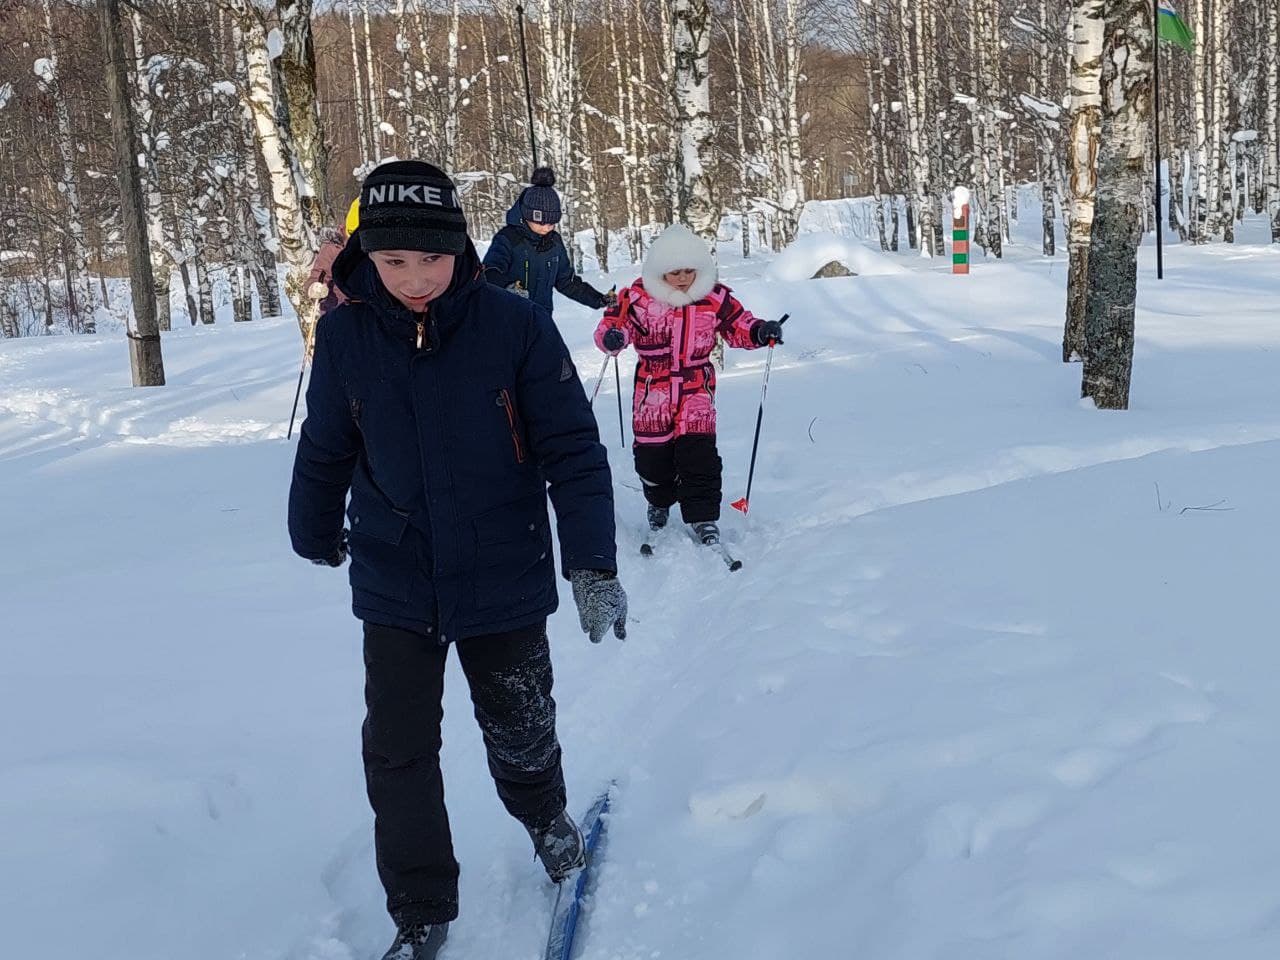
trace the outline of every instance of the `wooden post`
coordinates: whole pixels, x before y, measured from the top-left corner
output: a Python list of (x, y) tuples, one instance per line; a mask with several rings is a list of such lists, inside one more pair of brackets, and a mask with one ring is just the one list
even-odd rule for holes
[(111, 107), (111, 124), (118, 171), (121, 209), (131, 280), (132, 312), (127, 329), (134, 386), (159, 386), (165, 383), (148, 239), (146, 231), (146, 213), (139, 169), (139, 152), (132, 111), (128, 71), (134, 60), (126, 51), (119, 15), (119, 0), (99, 0), (98, 7), (106, 64), (107, 93)]
[(957, 186), (952, 194), (953, 217), (953, 253), (952, 274), (967, 275), (969, 271), (969, 190), (962, 186)]

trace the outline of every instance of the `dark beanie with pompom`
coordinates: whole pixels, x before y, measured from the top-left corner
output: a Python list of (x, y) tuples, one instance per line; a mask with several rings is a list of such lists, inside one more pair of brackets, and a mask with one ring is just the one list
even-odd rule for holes
[(559, 195), (553, 188), (556, 181), (554, 170), (549, 167), (540, 167), (534, 171), (530, 179), (531, 185), (522, 192), (519, 202), (521, 217), (526, 221), (541, 224), (557, 224), (561, 218), (561, 203)]

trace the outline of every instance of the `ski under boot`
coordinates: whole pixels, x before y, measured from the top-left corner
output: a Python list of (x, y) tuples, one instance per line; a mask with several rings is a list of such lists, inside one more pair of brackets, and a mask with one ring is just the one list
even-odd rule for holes
[(579, 827), (567, 813), (563, 811), (545, 827), (539, 828), (527, 827), (537, 855), (553, 883), (559, 884), (575, 871), (585, 866), (585, 842)]

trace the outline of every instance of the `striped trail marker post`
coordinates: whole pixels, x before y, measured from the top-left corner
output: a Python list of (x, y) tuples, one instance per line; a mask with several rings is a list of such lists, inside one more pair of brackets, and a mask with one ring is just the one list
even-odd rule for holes
[(953, 217), (953, 255), (952, 274), (969, 274), (969, 190), (961, 185), (954, 188), (952, 197)]

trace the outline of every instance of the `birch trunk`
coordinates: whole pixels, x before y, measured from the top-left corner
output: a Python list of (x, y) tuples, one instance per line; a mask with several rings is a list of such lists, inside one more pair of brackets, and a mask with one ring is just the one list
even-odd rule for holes
[[(399, 101), (404, 117), (404, 139), (409, 155), (416, 156), (421, 152), (418, 127), (415, 111), (415, 78), (411, 55), (412, 47), (409, 38), (409, 20), (406, 14), (405, 0), (397, 0), (393, 12), (393, 21), (395, 25), (394, 45), (400, 60)], [(483, 31), (483, 18), (480, 26)]]
[(1091, 241), (1088, 303), (1086, 313), (1086, 350), (1082, 381), (1082, 396), (1091, 397), (1101, 409), (1128, 409), (1132, 366), (1137, 277), (1137, 252), (1141, 237), (1141, 216), (1152, 106), (1152, 17), (1149, 0), (1119, 0), (1108, 4), (1102, 62), (1102, 125), (1098, 165), (1098, 194)]
[(785, 142), (786, 175), (788, 188), (783, 207), (785, 214), (783, 221), (788, 244), (795, 239), (806, 196), (803, 172), (804, 167), (801, 138), (802, 126), (799, 108), (799, 89), (801, 81), (800, 36), (801, 29), (796, 0), (785, 0), (784, 39), (784, 82), (786, 113)]
[(370, 140), (374, 162), (381, 162), (383, 157), (382, 146), (382, 129), (383, 116), (380, 106), (374, 72), (375, 68), (371, 35), (371, 22), (368, 0), (360, 0), (362, 20), (365, 67), (364, 87), (368, 97), (368, 112), (370, 128)]
[(460, 0), (453, 0), (450, 27), (447, 40), (448, 44), (447, 65), (447, 112), (444, 123), (443, 163), (445, 170), (452, 171), (457, 162), (460, 104), (461, 99), (459, 71), (459, 38), (461, 26)]
[(1204, 243), (1208, 236), (1209, 197), (1210, 183), (1209, 162), (1211, 109), (1210, 92), (1205, 82), (1209, 76), (1210, 54), (1208, 43), (1210, 38), (1212, 0), (1199, 0), (1194, 28), (1194, 42), (1192, 66), (1195, 130), (1195, 185), (1190, 204), (1190, 230), (1193, 243)]
[[(263, 194), (257, 166), (257, 149), (254, 114), (247, 97), (242, 92), (241, 153), (241, 165), (244, 181), (243, 203), (252, 222), (252, 231), (245, 234), (253, 243), (250, 267), (258, 293), (261, 316), (274, 317), (281, 315), (281, 301), (276, 254), (279, 244), (273, 232), (273, 223), (267, 200)], [(232, 35), (237, 83), (243, 92), (250, 87), (244, 34), (237, 20), (232, 17)]]
[(1227, 51), (1228, 8), (1230, 0), (1212, 0), (1213, 26), (1209, 82), (1211, 93), (1207, 171), (1209, 177), (1207, 199), (1207, 234), (1210, 239), (1223, 240), (1229, 227), (1229, 173), (1226, 152), (1227, 71), (1230, 67)]
[[(1041, 200), (1042, 208), (1042, 254), (1048, 258), (1056, 255), (1054, 206), (1056, 186), (1053, 139), (1045, 123), (1041, 122), (1037, 126), (1040, 155)], [(1049, 42), (1048, 0), (1039, 0), (1038, 10), (1040, 35), (1038, 46), (1038, 70), (1036, 78), (1036, 95), (1042, 102), (1053, 102), (1055, 93), (1051, 88), (1052, 63)]]
[(1085, 318), (1088, 296), (1091, 235), (1097, 189), (1097, 168), (1102, 117), (1101, 74), (1102, 69), (1104, 0), (1079, 0), (1072, 13), (1070, 105), (1071, 110), (1068, 149), (1070, 224), (1068, 241), (1069, 259), (1066, 316), (1062, 353), (1064, 363), (1085, 357)]
[(335, 211), (327, 195), (328, 149), (317, 101), (316, 66), (311, 18), (314, 0), (279, 0), (279, 13), (284, 47), (278, 62), (289, 119), (288, 133), (305, 221), (313, 234), (335, 222)]
[(713, 201), (708, 165), (711, 158), (712, 126), (710, 112), (710, 59), (711, 15), (708, 0), (674, 0), (674, 43), (675, 65), (673, 94), (678, 120), (680, 187), (680, 219), (709, 244), (714, 254), (719, 217)]
[(69, 327), (72, 332), (81, 332), (93, 316), (93, 285), (88, 270), (88, 259), (78, 179), (75, 164), (76, 141), (71, 124), (71, 115), (61, 80), (61, 63), (55, 43), (51, 0), (42, 0), (48, 57), (47, 61), (37, 61), (37, 74), (40, 84), (53, 101), (55, 137), (60, 166), (58, 185), (66, 210), (64, 229), (69, 241), (68, 257), (69, 275), (67, 279), (69, 318)]
[(1267, 24), (1263, 45), (1266, 62), (1266, 91), (1264, 155), (1266, 206), (1271, 226), (1271, 242), (1280, 244), (1280, 53), (1277, 49), (1280, 45), (1280, 0), (1264, 0), (1267, 7)]
[(267, 49), (265, 26), (252, 0), (232, 0), (231, 12), (239, 22), (243, 37), (248, 84), (247, 103), (254, 121), (258, 148), (269, 175), (272, 200), (278, 232), (279, 251), (289, 266), (284, 292), (294, 307), (305, 338), (306, 328), (313, 319), (317, 302), (306, 296), (306, 280), (316, 248), (315, 238), (302, 215), (298, 173), (290, 163), (277, 119), (278, 113)]
[(134, 112), (137, 119), (145, 167), (141, 173), (147, 214), (147, 231), (158, 328), (163, 333), (171, 330), (172, 314), (170, 299), (172, 258), (168, 255), (164, 224), (162, 200), (158, 183), (158, 173), (152, 152), (154, 146), (150, 81), (145, 70), (142, 43), (142, 19), (136, 9), (129, 13), (130, 31), (126, 36), (126, 45), (132, 39), (132, 57), (134, 69)]
[(916, 22), (912, 9), (919, 9), (909, 0), (899, 0), (900, 28), (900, 57), (898, 72), (905, 102), (908, 158), (912, 199), (908, 214), (908, 230), (914, 247), (916, 234), (920, 239), (919, 251), (922, 257), (931, 257), (930, 247), (934, 233), (932, 223), (933, 209), (930, 199), (929, 168), (928, 154), (924, 139), (923, 112), (925, 107), (915, 80), (920, 76), (919, 58), (922, 54), (918, 45), (919, 37), (912, 27)]
[(629, 109), (628, 90), (633, 85), (629, 82), (630, 54), (630, 40), (627, 41), (627, 56), (624, 61), (620, 56), (617, 33), (617, 11), (611, 11), (608, 20), (608, 35), (616, 82), (615, 86), (616, 114), (613, 125), (621, 154), (619, 158), (623, 181), (624, 200), (627, 216), (626, 238), (631, 261), (635, 263), (641, 260), (638, 225), (640, 216), (635, 187), (635, 155), (628, 152), (627, 129), (637, 123), (633, 108)]
[(350, 48), (352, 64), (352, 77), (355, 87), (355, 101), (360, 165), (363, 169), (369, 166), (372, 154), (363, 81), (358, 42), (354, 3), (348, 1), (346, 5), (348, 23)]

